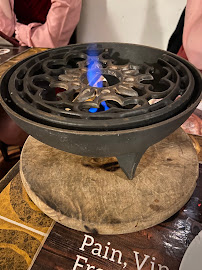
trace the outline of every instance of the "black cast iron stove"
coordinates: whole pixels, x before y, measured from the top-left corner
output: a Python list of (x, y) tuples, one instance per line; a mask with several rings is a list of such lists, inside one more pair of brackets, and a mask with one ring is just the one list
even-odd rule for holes
[[(138, 45), (114, 43), (100, 43), (92, 44), (74, 45), (47, 51), (28, 58), (13, 66), (3, 77), (1, 81), (1, 102), (3, 107), (16, 122), (20, 126), (28, 133), (39, 140), (49, 145), (74, 154), (93, 157), (117, 157), (120, 166), (129, 179), (133, 178), (140, 159), (148, 147), (167, 136), (179, 127), (192, 113), (201, 99), (201, 88), (202, 84), (200, 73), (189, 63), (176, 55), (157, 49)], [(91, 82), (88, 76), (89, 70), (93, 72)]]

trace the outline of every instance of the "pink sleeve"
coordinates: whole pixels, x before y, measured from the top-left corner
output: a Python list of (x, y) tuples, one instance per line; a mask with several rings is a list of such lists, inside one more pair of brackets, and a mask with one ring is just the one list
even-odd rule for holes
[(80, 16), (81, 4), (81, 0), (51, 0), (51, 7), (48, 13), (46, 21), (44, 24), (34, 23), (27, 25), (22, 24), (17, 22), (15, 30), (16, 32), (16, 37), (19, 41), (21, 45), (26, 45), (30, 47), (42, 47), (51, 48), (63, 46), (67, 45), (72, 34), (79, 20)]
[(187, 3), (185, 17), (185, 21), (183, 35), (183, 45), (187, 56), (189, 61), (193, 64), (199, 69), (201, 70), (202, 68), (202, 0), (187, 0)]
[(6, 34), (6, 35), (11, 37), (14, 33), (15, 27), (15, 21), (16, 23), (15, 15), (13, 11), (13, 0), (8, 1), (10, 2), (11, 7), (12, 17), (10, 18), (8, 18), (5, 14), (3, 10), (3, 8), (0, 4), (0, 31), (1, 31)]

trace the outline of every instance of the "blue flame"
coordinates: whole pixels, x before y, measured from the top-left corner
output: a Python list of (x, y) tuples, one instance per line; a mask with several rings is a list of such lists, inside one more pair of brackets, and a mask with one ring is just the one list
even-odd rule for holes
[[(94, 54), (95, 52), (94, 50), (93, 53), (89, 52), (88, 55), (88, 65), (87, 74), (88, 84), (93, 87), (97, 87), (102, 88), (103, 86), (103, 82), (102, 80), (98, 82), (97, 82), (101, 77), (102, 76), (101, 69), (102, 66), (100, 62), (99, 63), (98, 55)], [(104, 100), (103, 102), (101, 102), (102, 107), (104, 111), (108, 110), (109, 108)], [(98, 111), (100, 109), (95, 108), (91, 108), (90, 107), (89, 112), (94, 113)]]
[(97, 112), (98, 109), (96, 108), (91, 108), (90, 107), (89, 112), (93, 113)]
[(101, 81), (97, 83), (97, 82), (101, 76), (102, 75), (100, 67), (101, 67), (101, 64), (98, 59), (98, 56), (96, 55), (91, 56), (89, 52), (88, 59), (88, 67), (87, 74), (88, 84), (93, 87), (93, 86), (98, 87), (103, 87), (103, 82)]
[(109, 108), (104, 100), (102, 103), (101, 101), (101, 105), (104, 107), (104, 111), (108, 110)]
[[(102, 103), (101, 101), (102, 108), (103, 106), (103, 111), (105, 111), (109, 109), (109, 108), (104, 100)], [(90, 107), (89, 112), (94, 113), (98, 111), (100, 109), (95, 108), (91, 108)]]

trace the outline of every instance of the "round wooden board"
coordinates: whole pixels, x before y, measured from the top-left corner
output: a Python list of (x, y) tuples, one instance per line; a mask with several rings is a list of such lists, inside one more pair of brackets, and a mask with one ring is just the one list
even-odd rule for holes
[(150, 147), (143, 156), (138, 166), (135, 176), (133, 180), (128, 180), (120, 168), (113, 172), (107, 171), (102, 168), (94, 168), (84, 165), (86, 157), (79, 156), (58, 150), (42, 143), (31, 137), (28, 138), (23, 148), (20, 168), (21, 178), (27, 192), (36, 205), (51, 218), (64, 225), (77, 230), (102, 234), (119, 234), (133, 232), (153, 226), (167, 219), (179, 210), (190, 198), (195, 188), (198, 175), (198, 162), (195, 150), (188, 136), (180, 128), (178, 130), (160, 142)]

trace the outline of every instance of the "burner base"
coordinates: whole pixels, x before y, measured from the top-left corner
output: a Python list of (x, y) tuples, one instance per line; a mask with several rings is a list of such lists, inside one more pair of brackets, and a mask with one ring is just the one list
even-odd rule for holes
[[(22, 181), (30, 197), (39, 208), (50, 217), (62, 224), (71, 228), (89, 233), (110, 234), (120, 234), (138, 231), (155, 225), (167, 219), (179, 210), (190, 198), (195, 188), (198, 175), (198, 162), (195, 150), (188, 136), (180, 128), (178, 130), (160, 142), (150, 147), (143, 156), (138, 166), (133, 180), (128, 180), (123, 171), (119, 168), (114, 160), (110, 158), (111, 166), (99, 166), (95, 165), (91, 166), (91, 161), (85, 157), (75, 155), (58, 150), (42, 143), (31, 137), (29, 137), (24, 146), (21, 156), (21, 169), (20, 169)], [(106, 169), (114, 170), (115, 171), (107, 171)]]

